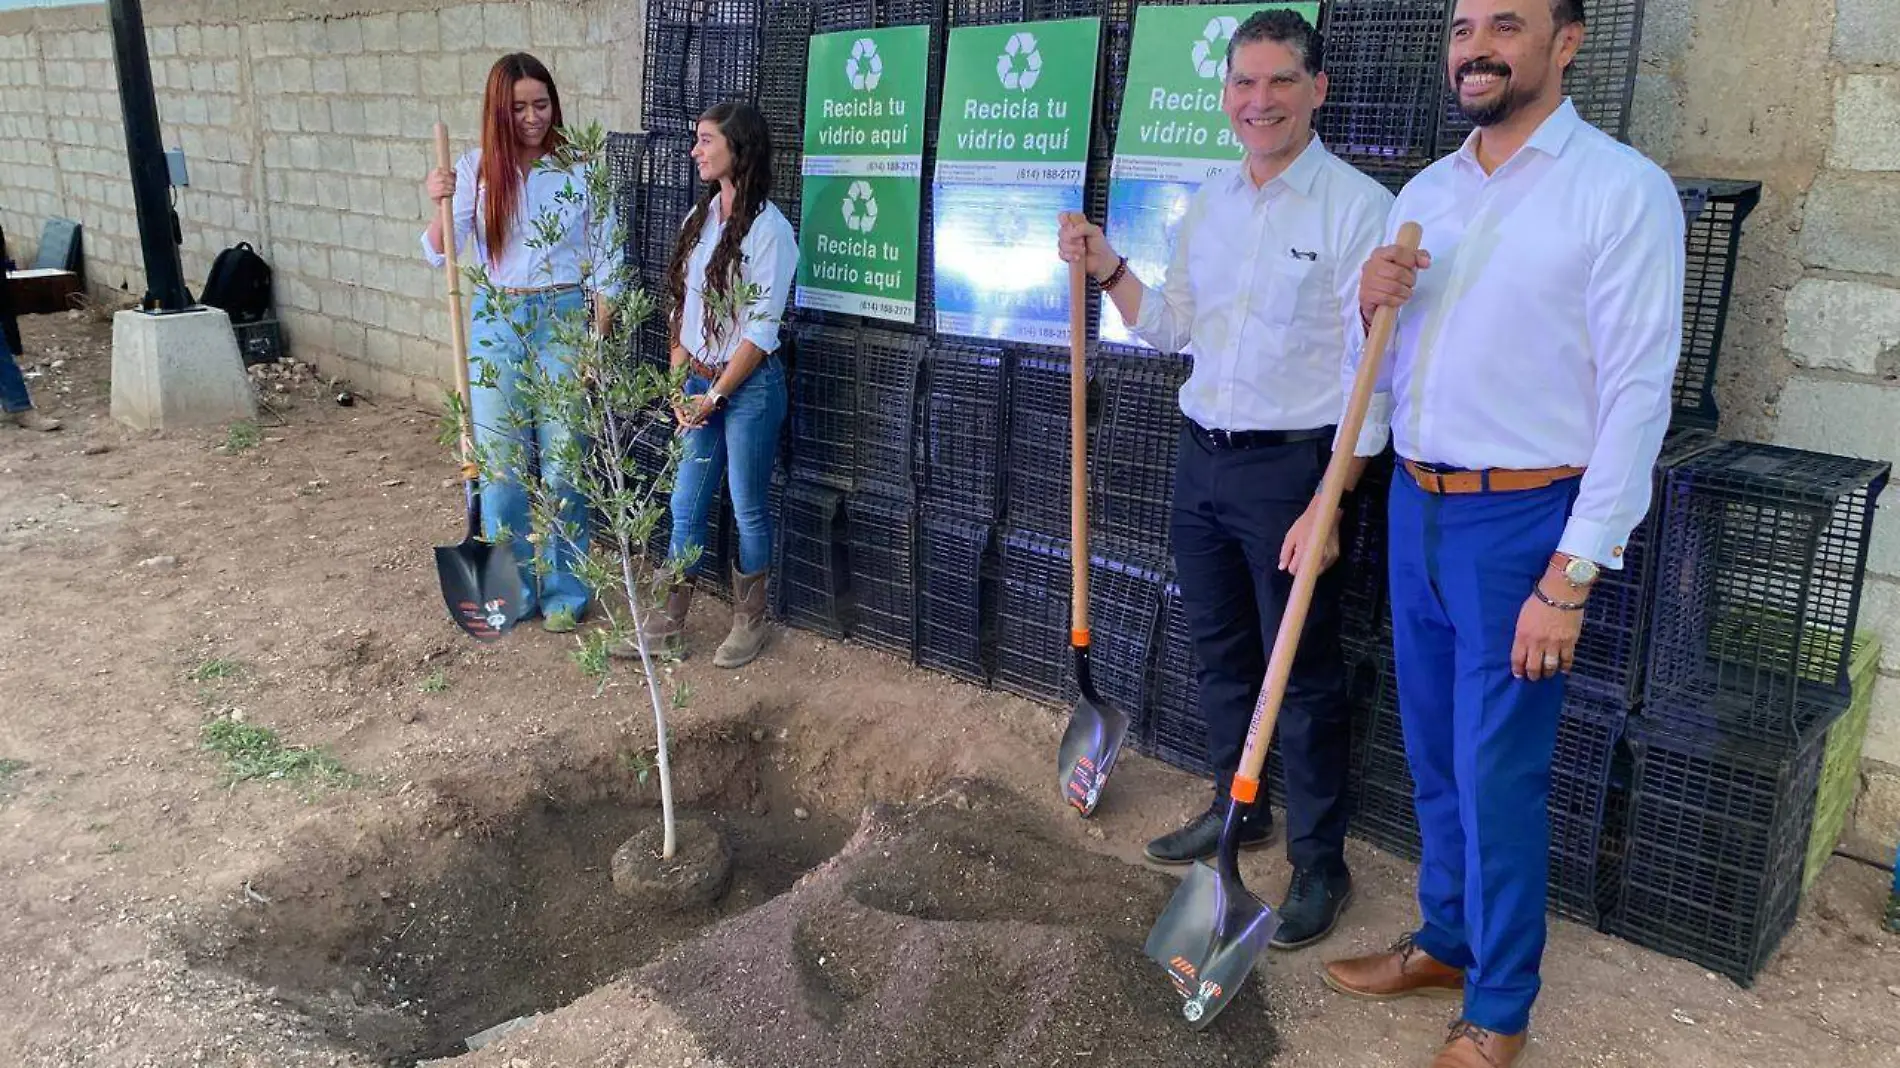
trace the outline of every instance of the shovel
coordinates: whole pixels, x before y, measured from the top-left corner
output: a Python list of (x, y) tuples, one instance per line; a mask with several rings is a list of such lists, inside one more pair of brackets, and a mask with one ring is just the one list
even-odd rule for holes
[[(1381, 306), (1374, 317), (1343, 423), (1320, 487), (1317, 521), (1302, 549), (1294, 585), (1277, 634), (1266, 677), (1231, 789), (1231, 799), (1220, 837), (1215, 867), (1202, 860), (1193, 866), (1153, 927), (1145, 946), (1146, 955), (1165, 968), (1183, 1002), (1183, 1015), (1194, 1030), (1204, 1029), (1235, 996), (1278, 927), (1280, 917), (1245, 888), (1236, 863), (1242, 818), (1258, 796), (1260, 775), (1276, 723), (1319, 571), (1320, 554), (1332, 535), (1346, 474), (1396, 320), (1396, 309)], [(1422, 235), (1419, 225), (1408, 221), (1399, 228), (1398, 245), (1416, 251)]]
[(1128, 732), (1128, 714), (1104, 701), (1095, 690), (1090, 670), (1089, 565), (1087, 502), (1085, 334), (1086, 278), (1082, 262), (1070, 264), (1071, 448), (1072, 597), (1071, 602), (1072, 627), (1071, 638), (1079, 696), (1059, 749), (1059, 775), (1064, 797), (1085, 818), (1093, 813)]
[[(460, 453), (466, 512), (466, 536), (459, 545), (434, 547), (436, 568), (444, 600), (451, 617), (465, 632), (479, 641), (492, 641), (506, 634), (521, 617), (521, 574), (511, 546), (480, 541), (482, 524), (479, 470), (475, 460), (466, 331), (456, 253), (451, 201), (445, 198), (437, 203), (442, 229), (450, 310), (450, 333), (455, 356), (462, 413)], [(438, 122), (435, 127), (436, 157), (440, 169), (452, 167), (446, 126)]]

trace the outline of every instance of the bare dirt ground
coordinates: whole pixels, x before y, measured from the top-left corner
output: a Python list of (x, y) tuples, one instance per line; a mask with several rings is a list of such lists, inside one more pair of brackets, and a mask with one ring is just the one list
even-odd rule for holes
[[(721, 630), (716, 601), (698, 613), (673, 742), (681, 804), (722, 822), (734, 847), (735, 883), (718, 907), (671, 915), (630, 913), (613, 894), (607, 869), (616, 846), (655, 817), (650, 714), (625, 675), (598, 691), (567, 658), (571, 642), (528, 626), (492, 648), (471, 644), (444, 618), (428, 547), (460, 539), (459, 497), (427, 412), (368, 399), (344, 409), (308, 380), (287, 385), (253, 446), (223, 431), (134, 434), (106, 417), (110, 325), (82, 315), (24, 321), (36, 398), (69, 426), (57, 436), (0, 429), (0, 1006), (0, 1066), (364, 1066), (452, 1056), (465, 1036), (533, 1012), (533, 1023), (454, 1063), (472, 1068), (814, 1064), (1244, 1063), (1381, 1068), (1426, 1064), (1450, 1019), (1442, 1004), (1359, 1005), (1329, 994), (1317, 979), (1322, 959), (1387, 943), (1413, 921), (1410, 866), (1353, 843), (1358, 896), (1338, 936), (1315, 950), (1270, 957), (1212, 1036), (1182, 1037), (1173, 993), (1137, 946), (1176, 875), (1139, 865), (1141, 843), (1205, 800), (1202, 785), (1133, 756), (1093, 822), (1073, 820), (1048, 779), (1062, 720), (1056, 712), (928, 674), (859, 648), (782, 630), (764, 660), (739, 675), (711, 670), (704, 655)], [(1878, 933), (1885, 875), (1836, 858), (1805, 907), (1799, 926), (1754, 988), (1554, 920), (1534, 1036), (1545, 1066), (1890, 1066), (1900, 1062), (1900, 939)], [(204, 724), (220, 718), (271, 728), (286, 744), (323, 747), (354, 777), (344, 783), (228, 781), (223, 757), (205, 749)], [(1248, 859), (1249, 886), (1276, 900), (1287, 872), (1268, 850)]]

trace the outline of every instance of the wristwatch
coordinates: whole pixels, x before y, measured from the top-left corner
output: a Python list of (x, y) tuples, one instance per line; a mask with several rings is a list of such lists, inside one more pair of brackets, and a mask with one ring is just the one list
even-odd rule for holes
[(1550, 564), (1558, 570), (1573, 589), (1582, 589), (1589, 586), (1599, 577), (1600, 569), (1595, 561), (1586, 558), (1571, 556), (1562, 552), (1553, 554)]
[(711, 401), (715, 411), (723, 409), (727, 405), (728, 397), (720, 392), (715, 388), (709, 388), (706, 395)]

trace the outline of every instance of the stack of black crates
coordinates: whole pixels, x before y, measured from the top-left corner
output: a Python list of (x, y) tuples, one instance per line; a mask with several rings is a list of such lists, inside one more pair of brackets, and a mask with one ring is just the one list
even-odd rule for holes
[[(694, 117), (721, 98), (757, 101), (774, 132), (774, 202), (798, 225), (807, 46), (812, 33), (918, 24), (932, 26), (918, 313), (914, 325), (788, 308), (784, 351), (792, 374), (783, 468), (774, 480), (775, 615), (796, 627), (878, 648), (917, 665), (1064, 709), (1076, 696), (1070, 656), (1070, 431), (1088, 435), (1091, 604), (1098, 688), (1133, 714), (1135, 748), (1191, 772), (1207, 770), (1195, 658), (1170, 554), (1169, 521), (1184, 358), (1098, 342), (1090, 295), (1085, 420), (1071, 427), (1069, 351), (935, 334), (929, 266), (935, 133), (947, 30), (962, 26), (1101, 15), (1104, 47), (1084, 202), (1101, 219), (1138, 0), (655, 0), (648, 6), (645, 133), (613, 138), (622, 213), (633, 222), (627, 262), (660, 295), (676, 231), (700, 191), (688, 155)], [(1761, 194), (1755, 182), (1678, 178), (1687, 234), (1683, 353), (1674, 391), (1674, 418), (1654, 475), (1652, 508), (1591, 600), (1552, 764), (1549, 906), (1557, 913), (1750, 982), (1793, 918), (1823, 733), (1847, 702), (1846, 666), (1872, 510), (1886, 466), (1718, 440), (1714, 386), (1743, 224)], [(1321, 11), (1331, 89), (1317, 127), (1331, 150), (1394, 189), (1469, 135), (1443, 76), (1451, 0), (1330, 0)], [(1420, 847), (1399, 717), (1386, 570), (1385, 492), (1395, 471), (1390, 451), (1372, 463), (1342, 527), (1342, 655), (1352, 713), (1353, 834), (1414, 860)], [(1588, 35), (1564, 86), (1584, 118), (1620, 139), (1628, 127), (1642, 0), (1585, 0)], [(737, 536), (724, 503), (708, 531), (709, 579), (720, 588)], [(643, 329), (630, 358), (665, 361), (664, 327)], [(1266, 768), (1269, 799), (1284, 801), (1277, 748)]]

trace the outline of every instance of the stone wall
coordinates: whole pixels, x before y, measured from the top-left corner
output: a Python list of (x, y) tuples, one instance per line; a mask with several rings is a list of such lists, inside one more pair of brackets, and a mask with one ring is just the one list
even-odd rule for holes
[[(489, 66), (505, 51), (531, 50), (554, 71), (569, 122), (599, 121), (612, 130), (637, 127), (641, 13), (627, 0), (567, 0), (430, 6), (418, 2), (265, 4), (245, 0), (146, 0), (147, 38), (165, 146), (185, 149), (191, 186), (177, 192), (186, 280), (196, 293), (218, 250), (248, 240), (274, 266), (280, 319), (296, 353), (372, 392), (435, 399), (449, 376), (442, 276), (423, 263), (417, 241), (431, 211), (420, 185), (433, 156), (433, 123), (446, 120), (457, 152), (478, 138), (479, 105)], [(45, 218), (60, 214), (83, 223), (88, 285), (96, 291), (143, 295), (142, 262), (132, 201), (110, 33), (103, 5), (0, 13), (0, 215), (18, 258), (31, 252)]]

